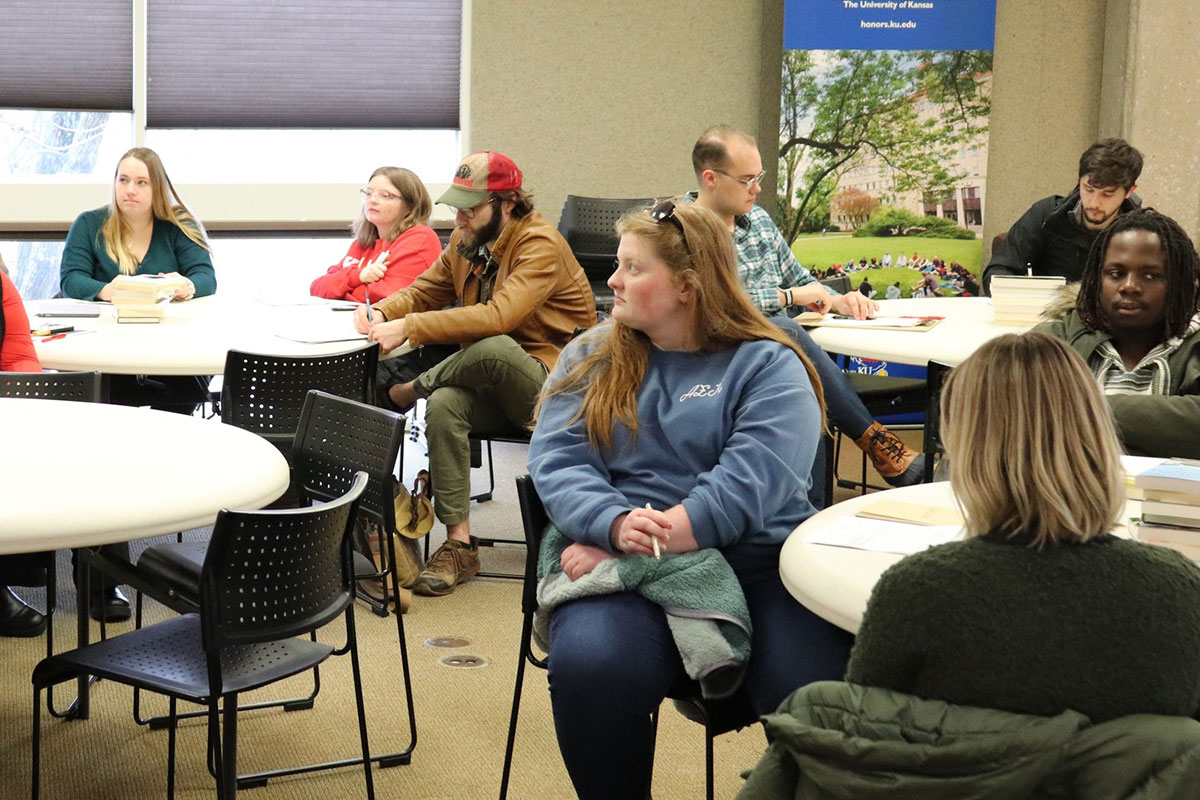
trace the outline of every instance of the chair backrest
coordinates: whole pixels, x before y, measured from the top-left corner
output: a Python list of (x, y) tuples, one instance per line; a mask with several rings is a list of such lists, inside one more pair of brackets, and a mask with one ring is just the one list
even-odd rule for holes
[(0, 372), (0, 397), (67, 400), (81, 402), (102, 402), (102, 384), (100, 372), (68, 372), (44, 373)]
[(522, 610), (525, 615), (532, 615), (537, 609), (537, 571), (540, 549), (545, 530), (550, 521), (529, 474), (516, 477), (516, 488), (522, 519), (526, 544), (526, 561), (522, 597)]
[(305, 634), (330, 622), (348, 606), (354, 597), (349, 535), (368, 476), (364, 472), (357, 473), (348, 492), (331, 502), (307, 508), (258, 511), (220, 510), (201, 570), (200, 593), (203, 645), (211, 653), (230, 645), (271, 641)]
[(305, 399), (292, 449), (293, 483), (301, 505), (308, 505), (311, 500), (330, 501), (343, 495), (353, 484), (356, 475), (360, 470), (368, 474), (368, 483), (362, 495), (358, 509), (359, 518), (369, 519), (385, 531), (395, 530), (392, 475), (404, 434), (404, 417), (393, 412), (311, 389)]
[(309, 390), (316, 389), (370, 405), (374, 405), (376, 373), (379, 350), (378, 343), (336, 354), (316, 356), (279, 356), (231, 350), (227, 353), (221, 397), (221, 421), (253, 432), (270, 440), (286, 452), (290, 447), (298, 425), (303, 404)]
[(611, 275), (619, 241), (614, 225), (622, 215), (631, 209), (647, 207), (653, 202), (653, 198), (631, 198), (623, 199), (599, 198), (568, 195), (565, 200), (558, 228), (583, 268), (590, 282), (603, 283)]
[(827, 288), (838, 293), (843, 294), (849, 293), (852, 288), (850, 278), (845, 275), (839, 275), (834, 277), (822, 279), (819, 282)]
[(925, 417), (922, 448), (925, 455), (925, 460), (923, 482), (932, 482), (936, 460), (944, 452), (940, 428), (940, 398), (945, 381), (952, 369), (951, 365), (932, 360), (927, 364)]

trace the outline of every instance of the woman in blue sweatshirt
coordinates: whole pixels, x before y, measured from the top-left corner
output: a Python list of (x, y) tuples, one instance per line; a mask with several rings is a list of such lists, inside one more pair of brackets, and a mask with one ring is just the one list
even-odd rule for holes
[[(732, 243), (719, 218), (703, 207), (667, 201), (622, 219), (616, 271), (608, 282), (615, 295), (613, 322), (595, 329), (568, 347), (547, 382), (530, 450), (529, 469), (552, 521), (573, 543), (561, 555), (562, 570), (574, 581), (607, 558), (654, 557), (654, 538), (663, 555), (715, 547), (725, 556), (743, 589), (753, 626), (750, 661), (743, 687), (757, 713), (770, 713), (790, 691), (810, 681), (842, 676), (852, 637), (817, 618), (788, 595), (778, 576), (778, 552), (788, 533), (815, 511), (807, 499), (813, 459), (825, 416), (819, 380), (802, 351), (755, 309), (740, 287)], [(651, 712), (687, 679), (662, 608), (631, 591), (577, 599), (555, 608), (550, 623), (549, 678), (558, 742), (577, 794), (583, 798), (645, 798), (652, 767)]]

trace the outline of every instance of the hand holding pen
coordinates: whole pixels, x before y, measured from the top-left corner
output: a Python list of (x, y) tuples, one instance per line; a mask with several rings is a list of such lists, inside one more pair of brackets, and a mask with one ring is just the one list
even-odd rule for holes
[(354, 315), (354, 325), (357, 332), (363, 334), (369, 333), (372, 326), (375, 322), (373, 318), (370, 295), (369, 289), (365, 289), (365, 303), (361, 306), (355, 308)]
[(614, 520), (610, 533), (610, 539), (617, 550), (626, 553), (638, 555), (661, 555), (661, 546), (669, 542), (672, 523), (665, 512), (655, 510), (647, 503), (644, 508), (635, 508), (619, 516)]

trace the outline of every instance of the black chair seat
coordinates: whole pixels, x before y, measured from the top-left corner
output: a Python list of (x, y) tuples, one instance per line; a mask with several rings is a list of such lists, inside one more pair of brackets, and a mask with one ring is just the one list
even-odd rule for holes
[(926, 380), (919, 378), (909, 378), (852, 373), (845, 373), (849, 383), (873, 417), (924, 411), (926, 403)]
[[(207, 702), (211, 694), (206, 654), (202, 646), (199, 614), (187, 614), (46, 659), (37, 665), (33, 679), (36, 686), (56, 683), (85, 673), (118, 680), (127, 684), (201, 703)], [(215, 694), (248, 691), (305, 671), (323, 662), (333, 651), (332, 645), (299, 638), (227, 647), (221, 651), (222, 688)]]

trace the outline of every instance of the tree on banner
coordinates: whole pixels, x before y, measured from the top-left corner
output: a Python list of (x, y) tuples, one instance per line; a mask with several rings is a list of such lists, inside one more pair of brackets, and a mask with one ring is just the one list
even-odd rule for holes
[[(868, 155), (885, 163), (892, 172), (895, 193), (915, 189), (938, 196), (951, 190), (959, 176), (946, 169), (959, 145), (984, 131), (988, 99), (977, 78), (992, 67), (990, 51), (876, 51), (869, 50), (793, 51), (784, 52), (780, 136), (780, 200), (776, 220), (789, 243), (803, 230), (816, 230), (827, 224), (829, 204), (840, 172), (853, 166), (856, 159)], [(920, 113), (921, 103), (935, 104), (939, 114)]]

